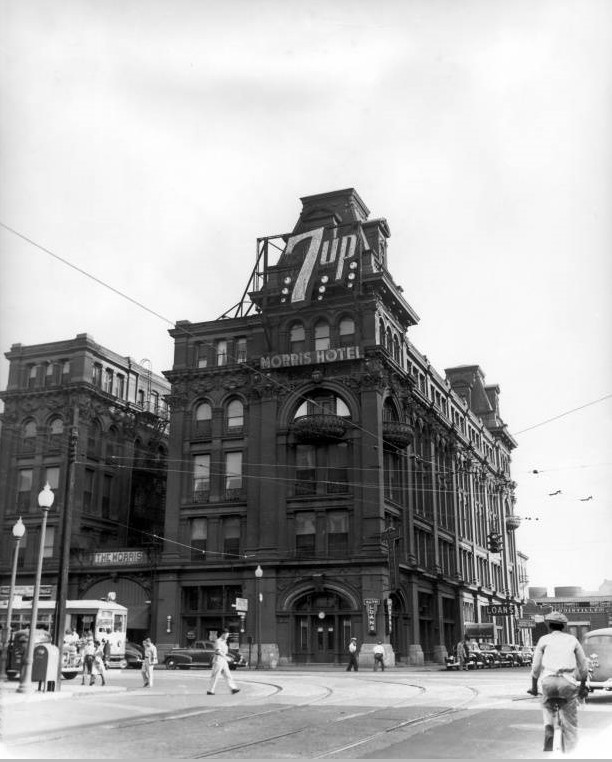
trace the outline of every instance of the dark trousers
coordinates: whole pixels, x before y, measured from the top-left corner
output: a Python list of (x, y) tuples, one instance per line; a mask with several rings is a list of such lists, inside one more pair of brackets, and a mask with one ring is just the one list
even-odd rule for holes
[(357, 654), (355, 653), (349, 653), (349, 660), (348, 665), (346, 671), (350, 671), (352, 667), (353, 671), (358, 671), (358, 667)]

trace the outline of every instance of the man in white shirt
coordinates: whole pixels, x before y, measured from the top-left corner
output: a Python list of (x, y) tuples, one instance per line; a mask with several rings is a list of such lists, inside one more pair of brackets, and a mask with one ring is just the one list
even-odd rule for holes
[(379, 665), (383, 671), (385, 670), (384, 659), (384, 647), (380, 639), (373, 648), (374, 661), (373, 666), (373, 671), (377, 671)]
[(352, 637), (349, 644), (348, 648), (349, 656), (349, 662), (346, 671), (351, 671), (351, 669), (358, 671), (357, 644), (357, 637)]
[(575, 747), (577, 740), (577, 719), (578, 699), (584, 695), (586, 678), (588, 673), (588, 662), (582, 647), (576, 637), (562, 631), (569, 620), (561, 612), (553, 612), (545, 616), (550, 632), (538, 640), (532, 663), (532, 688), (527, 692), (538, 696), (538, 678), (541, 684), (544, 725), (544, 751), (552, 751), (554, 732), (554, 720), (551, 699), (558, 698), (564, 699), (565, 703), (560, 709), (563, 726), (564, 751), (570, 751)]
[(219, 637), (215, 642), (215, 656), (213, 657), (211, 677), (207, 695), (214, 695), (217, 682), (219, 677), (223, 675), (230, 689), (232, 694), (236, 694), (240, 690), (232, 678), (227, 659), (228, 649), (227, 639), (229, 635), (229, 630), (224, 627)]
[(152, 642), (150, 638), (146, 638), (143, 642), (143, 647), (144, 651), (143, 662), (141, 670), (143, 679), (143, 687), (153, 687), (154, 677), (154, 667), (158, 662), (157, 648)]

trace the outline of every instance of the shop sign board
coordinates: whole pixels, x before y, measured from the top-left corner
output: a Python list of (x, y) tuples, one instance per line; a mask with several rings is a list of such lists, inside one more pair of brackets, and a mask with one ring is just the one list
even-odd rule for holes
[(495, 616), (511, 616), (515, 614), (515, 606), (512, 604), (492, 604), (484, 607), (487, 614)]

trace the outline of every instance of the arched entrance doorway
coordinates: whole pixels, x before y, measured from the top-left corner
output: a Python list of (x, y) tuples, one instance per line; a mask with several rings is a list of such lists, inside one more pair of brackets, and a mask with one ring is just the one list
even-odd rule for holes
[(359, 612), (355, 611), (352, 603), (342, 595), (333, 591), (325, 590), (319, 592), (313, 591), (303, 594), (294, 603), (292, 612), (293, 626), (293, 637), (292, 660), (296, 663), (340, 663), (345, 655), (346, 647), (352, 635), (357, 635), (360, 621)]
[(137, 642), (141, 642), (143, 638), (150, 634), (151, 620), (150, 613), (151, 603), (149, 599), (150, 595), (137, 581), (124, 577), (106, 578), (91, 585), (81, 597), (94, 599), (105, 598), (109, 591), (115, 592), (117, 602), (127, 607), (128, 611), (127, 630), (128, 639)]

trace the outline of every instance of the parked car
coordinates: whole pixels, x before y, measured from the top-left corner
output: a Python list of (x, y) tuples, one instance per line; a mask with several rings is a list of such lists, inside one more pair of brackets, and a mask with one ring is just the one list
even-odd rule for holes
[[(483, 654), (470, 643), (468, 646), (468, 656), (466, 660), (466, 665), (468, 669), (477, 669), (484, 668), (486, 665)], [(455, 647), (452, 654), (445, 658), (446, 670), (459, 670), (459, 663), (456, 654), (456, 647)]]
[(496, 647), (502, 659), (502, 666), (510, 666), (515, 667), (522, 666), (522, 660), (518, 651), (518, 647), (512, 644), (497, 644)]
[(533, 657), (533, 648), (529, 646), (520, 646), (519, 651), (521, 655), (523, 665), (528, 666), (532, 665)]
[(469, 647), (472, 652), (477, 655), (483, 667), (491, 668), (500, 666), (500, 662), (499, 655), (495, 649), (490, 650), (485, 648), (483, 649), (481, 644), (473, 643)]
[[(7, 652), (6, 675), (10, 681), (19, 679), (21, 671), (26, 655), (29, 637), (29, 630), (19, 630), (14, 633)], [(82, 657), (77, 651), (75, 646), (64, 644), (62, 650), (62, 668), (61, 672), (63, 679), (74, 679), (82, 670)], [(34, 635), (34, 644), (45, 643), (51, 643), (51, 635), (47, 630), (36, 629)]]
[(612, 628), (602, 628), (585, 633), (582, 643), (585, 653), (589, 661), (589, 672), (587, 684), (591, 692), (597, 689), (612, 691)]
[(127, 668), (138, 669), (142, 667), (144, 656), (144, 652), (143, 647), (133, 642), (127, 641), (125, 647), (125, 660)]
[[(214, 642), (209, 641), (195, 641), (193, 645), (185, 648), (174, 648), (165, 656), (164, 663), (167, 669), (172, 669), (207, 668), (211, 667), (215, 652)], [(238, 667), (246, 666), (246, 661), (238, 651), (230, 648), (227, 658), (229, 667), (232, 671)]]
[(479, 644), (480, 649), (483, 654), (487, 656), (490, 662), (490, 666), (495, 668), (499, 668), (503, 664), (505, 664), (505, 660), (503, 660), (501, 655), (494, 644), (488, 642), (484, 642)]

